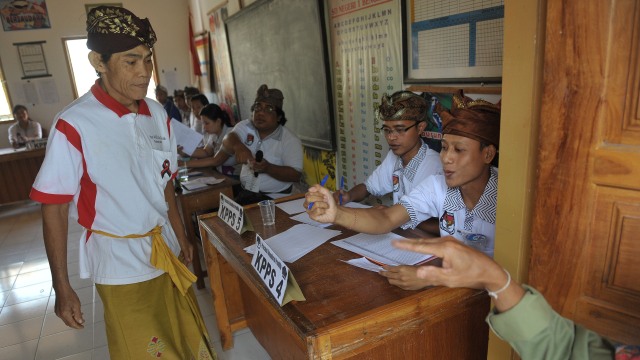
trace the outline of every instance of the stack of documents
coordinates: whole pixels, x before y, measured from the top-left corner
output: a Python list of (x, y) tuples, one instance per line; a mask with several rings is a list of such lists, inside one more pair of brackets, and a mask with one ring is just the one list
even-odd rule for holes
[(213, 177), (201, 177), (192, 180), (181, 182), (182, 187), (190, 191), (206, 187), (209, 185), (214, 185), (223, 182), (224, 178), (220, 179)]
[[(341, 234), (339, 230), (330, 230), (316, 227), (306, 224), (298, 224), (285, 231), (270, 238), (265, 241), (281, 260), (291, 263), (297, 260), (330, 239)], [(255, 244), (245, 248), (245, 251), (251, 254), (255, 253)]]
[(374, 235), (368, 234), (358, 234), (345, 239), (332, 242), (332, 244), (365, 257), (365, 259), (358, 259), (347, 261), (349, 264), (373, 271), (377, 271), (381, 270), (380, 264), (393, 265), (414, 265), (419, 264), (433, 257), (433, 255), (429, 255), (398, 249), (392, 246), (391, 240), (406, 239), (399, 235), (392, 233)]

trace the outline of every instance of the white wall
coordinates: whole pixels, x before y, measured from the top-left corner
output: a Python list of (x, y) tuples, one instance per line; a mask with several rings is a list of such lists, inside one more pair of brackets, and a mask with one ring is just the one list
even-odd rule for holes
[[(62, 39), (66, 37), (86, 35), (86, 14), (84, 4), (91, 2), (86, 0), (48, 0), (47, 4), (51, 26), (51, 29), (15, 31), (7, 32), (0, 30), (0, 58), (13, 104), (23, 104), (27, 106), (31, 117), (49, 129), (57, 112), (74, 100), (71, 79), (66, 63)], [(148, 17), (159, 39), (154, 48), (157, 63), (158, 81), (162, 84), (167, 84), (166, 74), (171, 73), (175, 78), (176, 87), (181, 88), (190, 84), (190, 75), (191, 71), (188, 36), (188, 14), (189, 0), (131, 0), (122, 2), (123, 6), (142, 18)], [(48, 68), (51, 77), (26, 80), (20, 79), (23, 75), (15, 43), (33, 41), (46, 41), (43, 47)], [(23, 88), (27, 81), (38, 83), (53, 80), (59, 101), (51, 104), (35, 103), (26, 103)], [(7, 130), (11, 123), (0, 123), (0, 148), (9, 146)], [(174, 88), (170, 86), (169, 91), (173, 92)]]
[[(208, 30), (208, 14), (212, 11), (222, 6), (226, 5), (229, 17), (241, 9), (241, 1), (245, 7), (256, 0), (190, 0), (193, 4), (192, 9), (195, 11), (192, 11), (194, 18), (194, 29), (196, 33), (204, 30)], [(196, 19), (200, 19), (200, 23), (196, 24), (198, 21)]]

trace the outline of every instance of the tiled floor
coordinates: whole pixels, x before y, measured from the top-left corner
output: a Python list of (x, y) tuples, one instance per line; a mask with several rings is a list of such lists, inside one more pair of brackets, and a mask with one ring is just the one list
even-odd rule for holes
[[(23, 203), (18, 205), (0, 206), (0, 360), (55, 359), (77, 360), (94, 359), (109, 359), (104, 325), (102, 304), (90, 280), (79, 278), (77, 274), (78, 243), (81, 228), (75, 223), (69, 223), (68, 260), (71, 284), (77, 292), (82, 304), (86, 322), (83, 330), (75, 330), (67, 327), (54, 313), (55, 294), (52, 289), (51, 277), (42, 237), (42, 223), (39, 204)], [(209, 287), (196, 291), (202, 313), (219, 358), (225, 360), (269, 359), (268, 355), (249, 330), (235, 332), (235, 348), (224, 353), (221, 348)]]

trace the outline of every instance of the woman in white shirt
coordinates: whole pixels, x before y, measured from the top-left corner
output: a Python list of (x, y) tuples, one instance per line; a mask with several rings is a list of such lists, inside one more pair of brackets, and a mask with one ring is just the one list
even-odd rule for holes
[[(191, 159), (184, 164), (189, 168), (194, 167), (205, 167), (212, 166), (211, 160), (222, 145), (222, 141), (225, 135), (233, 129), (229, 115), (216, 104), (208, 104), (202, 108), (199, 114), (202, 121), (204, 134), (203, 139), (204, 146), (196, 149), (190, 157)], [(229, 176), (233, 176), (235, 171), (235, 158), (232, 156), (221, 165), (216, 168), (219, 172)], [(189, 156), (181, 152), (180, 152), (184, 156)]]
[(43, 135), (41, 125), (37, 122), (30, 119), (27, 108), (23, 105), (15, 105), (13, 109), (13, 113), (16, 123), (10, 126), (8, 130), (10, 143), (15, 148), (25, 146), (28, 141), (32, 140), (41, 139)]

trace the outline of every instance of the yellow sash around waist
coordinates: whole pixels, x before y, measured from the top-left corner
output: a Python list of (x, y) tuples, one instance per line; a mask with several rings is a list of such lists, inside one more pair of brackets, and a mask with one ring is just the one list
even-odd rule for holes
[(160, 226), (157, 226), (147, 233), (139, 235), (135, 234), (123, 236), (119, 236), (98, 230), (88, 230), (97, 234), (114, 238), (139, 238), (151, 236), (152, 240), (152, 249), (150, 263), (156, 268), (164, 271), (169, 274), (173, 282), (184, 297), (189, 287), (198, 279), (173, 253), (163, 239)]

